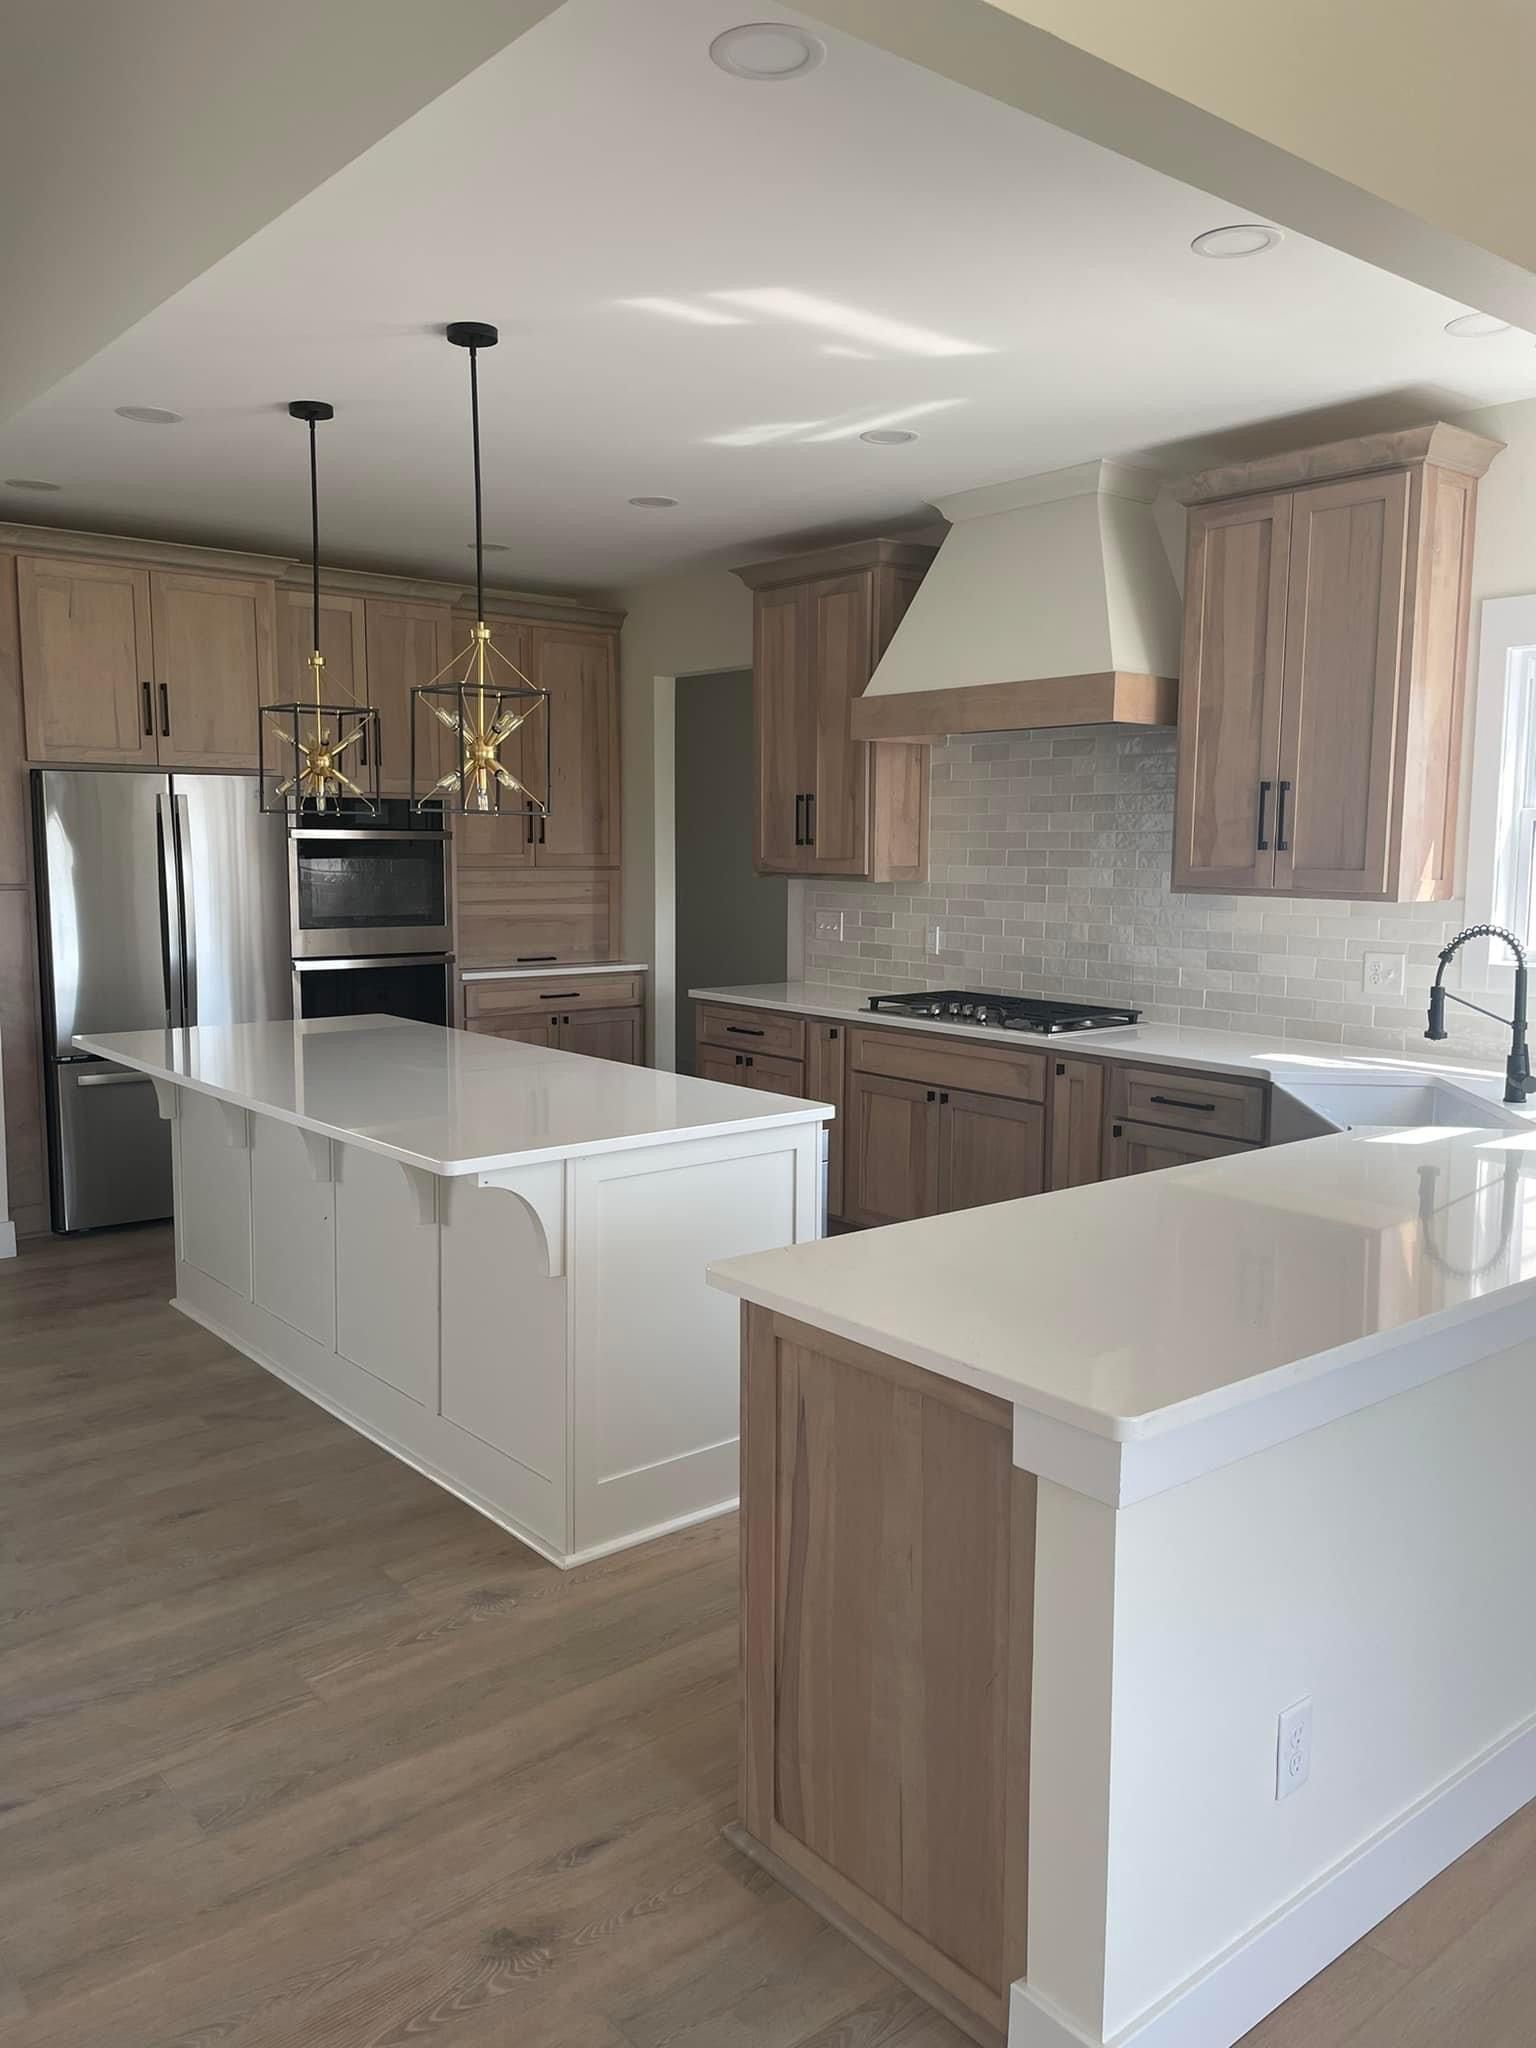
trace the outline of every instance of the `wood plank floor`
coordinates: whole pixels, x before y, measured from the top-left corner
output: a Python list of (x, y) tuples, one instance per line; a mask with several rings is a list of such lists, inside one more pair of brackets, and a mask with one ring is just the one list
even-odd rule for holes
[[(169, 1237), (143, 1231), (29, 1246), (0, 1268), (0, 2048), (666, 2048), (966, 2048), (961, 2036), (721, 1841), (735, 1804), (735, 1524), (727, 1520), (564, 1575), (169, 1310)], [(1527, 1809), (1251, 2034), (1244, 2048), (1527, 2048), (1536, 2038), (1536, 1820)]]

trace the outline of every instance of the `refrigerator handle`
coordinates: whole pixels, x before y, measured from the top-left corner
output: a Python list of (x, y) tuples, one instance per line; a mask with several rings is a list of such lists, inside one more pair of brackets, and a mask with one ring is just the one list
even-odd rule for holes
[(188, 799), (185, 795), (174, 794), (172, 799), (175, 834), (175, 861), (181, 914), (184, 1003), (184, 1023), (196, 1024), (198, 1016), (197, 958), (192, 871), (189, 850), (191, 836)]
[(183, 984), (182, 921), (176, 839), (172, 798), (163, 793), (156, 796), (157, 849), (162, 949), (162, 963), (168, 1027), (179, 1027), (186, 1022)]

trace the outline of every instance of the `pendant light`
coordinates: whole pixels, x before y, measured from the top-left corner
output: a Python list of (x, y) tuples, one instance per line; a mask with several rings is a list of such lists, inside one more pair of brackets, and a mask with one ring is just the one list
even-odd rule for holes
[[(447, 324), (446, 340), (468, 352), (473, 462), (475, 582), (475, 623), (470, 643), (427, 683), (412, 690), (413, 702), (452, 734), (453, 765), (422, 787), (441, 762), (419, 760), (416, 711), (411, 722), (411, 782), (413, 803), (420, 809), (437, 807), (477, 814), (510, 811), (541, 820), (549, 815), (550, 731), (548, 692), (535, 686), (493, 643), (484, 605), (483, 532), (477, 353), (498, 343), (498, 328), (483, 322), (460, 321)], [(502, 757), (501, 749), (537, 715), (542, 720), (543, 798), (537, 796)], [(527, 739), (518, 748), (518, 767), (525, 767)]]
[[(353, 702), (345, 706), (325, 702), (324, 657), (320, 650), (320, 591), (316, 425), (334, 417), (334, 406), (319, 400), (296, 400), (288, 405), (289, 416), (308, 424), (310, 481), (312, 620), (309, 687), (304, 699), (262, 707), (259, 726), (260, 798), (262, 810), (289, 813), (295, 821), (344, 809), (371, 816), (378, 808), (379, 715), (375, 709)], [(356, 752), (343, 766), (343, 756)]]

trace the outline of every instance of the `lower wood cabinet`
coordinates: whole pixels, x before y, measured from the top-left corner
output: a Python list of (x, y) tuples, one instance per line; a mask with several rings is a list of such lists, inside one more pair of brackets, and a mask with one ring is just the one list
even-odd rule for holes
[(609, 975), (525, 977), (465, 982), (463, 992), (464, 1026), (468, 1031), (630, 1064), (644, 1064), (645, 1041), (642, 976), (633, 972)]
[(745, 1087), (802, 1098), (806, 1095), (804, 1062), (762, 1053), (729, 1052), (719, 1048), (700, 1048), (697, 1062), (699, 1077)]
[(1045, 1188), (1045, 1106), (962, 1091), (939, 1090), (939, 1128), (938, 1208), (947, 1212), (1038, 1194)]
[(828, 1159), (827, 1184), (827, 1216), (841, 1219), (845, 1197), (846, 1054), (846, 1028), (817, 1019), (805, 1020), (805, 1093), (810, 1100), (832, 1103), (837, 1115), (827, 1129)]
[(564, 1050), (627, 1064), (644, 1064), (644, 1012), (638, 1008), (578, 1012), (561, 1017), (556, 1043)]
[(1123, 1119), (1112, 1122), (1105, 1139), (1103, 1178), (1122, 1177), (1250, 1151), (1256, 1148), (1241, 1141), (1179, 1131)]
[(1106, 1065), (1097, 1061), (1074, 1059), (1053, 1059), (1050, 1089), (1050, 1135), (1049, 1186), (1053, 1190), (1095, 1183), (1100, 1177), (1104, 1124)]
[(936, 1091), (916, 1081), (854, 1069), (848, 1075), (847, 1098), (849, 1131), (846, 1142), (844, 1216), (851, 1224), (882, 1225), (936, 1213), (939, 1199), (939, 1139)]

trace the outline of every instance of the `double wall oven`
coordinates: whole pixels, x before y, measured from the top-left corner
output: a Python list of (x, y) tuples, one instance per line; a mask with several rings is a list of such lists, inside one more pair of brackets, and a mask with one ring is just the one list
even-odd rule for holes
[(446, 1025), (451, 1015), (450, 839), (439, 814), (420, 814), (404, 799), (384, 799), (371, 819), (342, 815), (335, 824), (307, 822), (290, 832), (288, 846), (289, 894), (295, 1016), (332, 1017), (379, 1012)]

